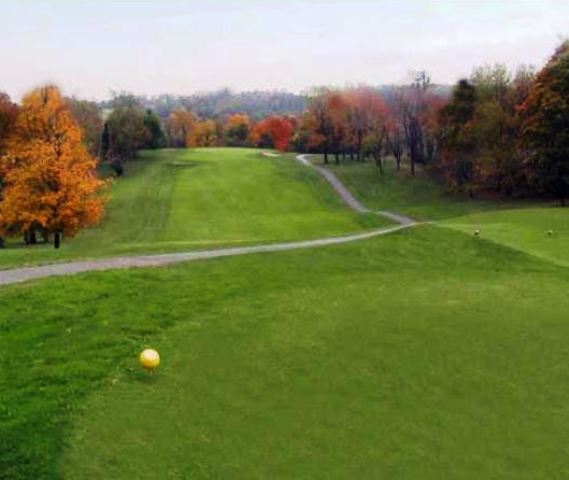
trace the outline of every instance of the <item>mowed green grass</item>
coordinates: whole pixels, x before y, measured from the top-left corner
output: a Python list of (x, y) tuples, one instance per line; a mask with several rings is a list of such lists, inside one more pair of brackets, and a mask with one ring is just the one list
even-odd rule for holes
[(500, 211), (494, 211), (463, 216), (443, 222), (448, 227), (465, 232), (472, 235), (475, 230), (480, 230), (479, 238), (490, 240), (564, 266), (569, 266), (569, 208), (525, 208)]
[(24, 247), (18, 238), (8, 243), (9, 248), (0, 250), (0, 269), (25, 264), (49, 263), (70, 259), (198, 249), (304, 239), (350, 233), (388, 224), (386, 220), (373, 215), (361, 216), (350, 211), (321, 177), (294, 160), (292, 155), (264, 157), (258, 149), (220, 149), (166, 150), (142, 153), (141, 158), (128, 164), (126, 176), (115, 182), (110, 191), (110, 201), (105, 219), (100, 226), (81, 232), (77, 238), (66, 240), (58, 252), (51, 246)]
[[(193, 478), (376, 478), (560, 479), (569, 476), (569, 321), (569, 269), (473, 235), (435, 226), (420, 226), (395, 234), (356, 243), (311, 250), (221, 259), (157, 269), (100, 272), (0, 289), (0, 348), (3, 353), (0, 374), (0, 474), (3, 478), (136, 479)], [(154, 376), (145, 375), (136, 365), (137, 352), (148, 345), (160, 350), (163, 364)]]
[[(411, 175), (407, 164), (403, 164), (400, 172), (396, 172), (395, 163), (390, 157), (386, 159), (383, 175), (374, 163), (370, 162), (362, 163), (351, 161), (344, 161), (339, 165), (335, 164), (332, 156), (330, 162), (327, 166), (341, 180), (352, 193), (370, 209), (379, 210), (391, 210), (408, 215), (417, 220), (437, 220), (451, 218), (473, 213), (499, 209), (518, 208), (525, 203), (518, 201), (512, 201), (493, 199), (471, 199), (466, 195), (448, 193), (442, 184), (436, 181), (432, 176), (423, 172), (419, 165), (415, 176)], [(311, 160), (317, 164), (323, 164), (322, 156), (314, 155)], [(524, 204), (531, 206), (531, 201)]]

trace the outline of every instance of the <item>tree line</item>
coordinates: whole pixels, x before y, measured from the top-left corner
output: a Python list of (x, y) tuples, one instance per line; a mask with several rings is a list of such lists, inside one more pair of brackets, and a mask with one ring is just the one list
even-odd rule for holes
[(502, 64), (476, 68), (470, 77), (459, 81), (448, 96), (436, 91), (425, 72), (419, 72), (410, 84), (399, 88), (387, 97), (370, 88), (324, 90), (309, 99), (306, 111), (298, 120), (291, 142), (293, 150), (315, 151), (323, 154), (325, 164), (333, 159), (337, 163), (346, 158), (356, 161), (374, 161), (381, 174), (385, 155), (394, 158), (397, 170), (401, 168), (402, 158), (408, 159), (410, 174), (414, 176), (417, 166), (441, 177), (451, 192), (466, 192), (472, 197), (483, 194), (491, 194), (509, 197), (540, 197), (557, 198), (564, 206), (569, 195), (569, 42), (563, 42), (545, 65), (537, 74), (532, 67), (522, 66), (512, 73)]
[[(64, 98), (56, 87), (48, 86), (34, 90), (18, 105), (0, 91), (0, 237), (20, 235), (28, 245), (37, 243), (39, 238), (59, 246), (62, 235), (71, 237), (81, 229), (99, 221), (104, 211), (104, 183), (96, 173), (101, 163), (110, 166), (117, 176), (124, 175), (127, 163), (142, 149), (224, 146), (272, 148), (322, 154), (325, 162), (373, 162), (381, 175), (386, 157), (392, 158), (398, 172), (405, 163), (411, 176), (420, 168), (442, 178), (451, 192), (467, 192), (471, 197), (487, 193), (513, 197), (553, 197), (564, 203), (569, 196), (569, 42), (563, 42), (539, 72), (522, 66), (512, 74), (501, 64), (477, 68), (470, 77), (459, 81), (452, 89), (432, 84), (427, 72), (418, 72), (407, 86), (377, 88), (361, 86), (341, 89), (319, 88), (301, 99), (280, 94), (279, 99), (295, 111), (268, 110), (268, 115), (257, 117), (227, 106), (221, 109), (224, 113), (200, 114), (182, 102), (165, 96), (156, 97), (157, 112), (139, 97), (128, 94), (115, 95), (109, 102), (99, 103), (73, 98)], [(213, 94), (216, 99), (236, 100), (234, 95), (223, 91)], [(199, 104), (200, 96), (190, 97)]]

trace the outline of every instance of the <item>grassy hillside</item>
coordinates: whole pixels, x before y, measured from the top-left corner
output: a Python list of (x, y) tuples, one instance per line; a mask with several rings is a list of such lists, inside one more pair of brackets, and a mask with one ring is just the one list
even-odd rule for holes
[[(7, 478), (125, 478), (344, 478), (349, 477), (551, 479), (569, 475), (565, 445), (569, 435), (569, 383), (564, 366), (569, 363), (567, 310), (569, 270), (489, 241), (431, 225), (359, 243), (314, 250), (234, 258), (158, 269), (96, 273), (0, 289), (0, 348), (6, 353), (0, 373), (2, 397), (0, 472)], [(147, 345), (160, 349), (164, 361), (160, 371), (151, 379), (137, 369), (136, 354)]]
[[(339, 166), (331, 163), (327, 166), (354, 194), (361, 201), (371, 209), (380, 210), (393, 210), (410, 216), (419, 220), (436, 220), (455, 217), (475, 212), (512, 208), (519, 208), (522, 202), (518, 201), (507, 201), (480, 199), (473, 200), (464, 195), (452, 195), (445, 191), (444, 187), (425, 174), (418, 168), (416, 176), (412, 177), (406, 164), (400, 173), (396, 171), (394, 162), (387, 158), (385, 165), (385, 170), (383, 175), (373, 163), (344, 162)], [(323, 164), (321, 156), (313, 155), (312, 162)]]
[(143, 153), (140, 160), (129, 164), (127, 175), (115, 183), (110, 192), (111, 201), (104, 221), (100, 226), (83, 232), (76, 238), (65, 241), (60, 251), (55, 251), (52, 246), (26, 247), (15, 241), (10, 242), (7, 249), (0, 250), (0, 268), (23, 264), (60, 261), (65, 259), (195, 249), (303, 239), (354, 232), (387, 223), (373, 215), (363, 216), (354, 214), (345, 207), (326, 182), (315, 173), (291, 160), (290, 155), (270, 159), (251, 149), (204, 149), (200, 150), (159, 151)]

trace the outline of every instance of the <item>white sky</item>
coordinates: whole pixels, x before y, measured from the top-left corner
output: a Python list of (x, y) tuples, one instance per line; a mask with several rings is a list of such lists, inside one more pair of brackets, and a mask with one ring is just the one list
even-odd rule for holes
[(563, 36), (569, 35), (569, 0), (392, 0), (184, 0), (1, 0), (0, 5), (0, 87), (18, 100), (25, 91), (41, 83), (55, 82), (67, 93), (90, 98), (106, 98), (111, 90), (150, 94), (167, 93), (187, 94), (226, 86), (236, 90), (261, 89), (283, 89), (298, 91), (314, 85), (343, 85), (349, 83), (385, 84), (407, 81), (410, 70), (427, 69), (435, 82), (450, 83), (470, 73), (474, 66), (487, 62), (503, 62), (512, 68), (521, 63), (542, 65)]

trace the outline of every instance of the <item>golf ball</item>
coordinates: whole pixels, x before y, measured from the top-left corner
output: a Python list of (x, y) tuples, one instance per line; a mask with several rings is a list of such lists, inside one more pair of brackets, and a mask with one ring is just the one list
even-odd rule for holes
[(139, 358), (139, 362), (142, 367), (148, 370), (152, 370), (159, 366), (160, 362), (160, 358), (159, 354), (156, 350), (152, 349), (145, 349), (140, 353)]

